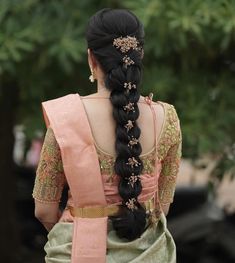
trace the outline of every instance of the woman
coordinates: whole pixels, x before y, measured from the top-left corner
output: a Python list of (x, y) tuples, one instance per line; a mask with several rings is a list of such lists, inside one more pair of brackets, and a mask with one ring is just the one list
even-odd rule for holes
[[(171, 263), (176, 262), (175, 244), (166, 226), (166, 216), (173, 198), (181, 154), (181, 133), (179, 120), (173, 105), (161, 101), (153, 102), (151, 93), (148, 97), (141, 96), (139, 89), (141, 79), (144, 37), (144, 29), (137, 17), (127, 10), (115, 9), (103, 9), (90, 18), (86, 33), (88, 48), (88, 61), (91, 71), (90, 82), (97, 81), (97, 92), (86, 96), (72, 94), (42, 103), (47, 130), (37, 171), (33, 195), (35, 202), (35, 215), (48, 230), (48, 241), (45, 246), (46, 262), (73, 262), (123, 262), (154, 262)], [(60, 213), (59, 204), (63, 188), (67, 184), (69, 189), (66, 208)]]

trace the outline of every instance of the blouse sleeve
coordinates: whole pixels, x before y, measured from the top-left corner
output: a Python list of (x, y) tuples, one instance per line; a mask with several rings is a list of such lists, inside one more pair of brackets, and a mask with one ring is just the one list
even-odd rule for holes
[(36, 176), (33, 191), (33, 198), (38, 201), (46, 203), (56, 203), (60, 202), (64, 185), (66, 180), (64, 174), (62, 162), (59, 145), (58, 145), (56, 140), (52, 128), (48, 127), (45, 137), (41, 152), (40, 157), (39, 163), (36, 172)]
[(162, 147), (165, 151), (164, 157), (162, 160), (162, 167), (158, 182), (159, 198), (160, 203), (164, 205), (174, 202), (173, 201), (176, 185), (176, 181), (179, 169), (182, 152), (182, 135), (180, 126), (180, 122), (178, 118), (177, 114), (172, 104), (168, 109), (168, 115), (166, 123), (165, 136), (165, 140), (163, 139), (162, 143), (163, 143)]

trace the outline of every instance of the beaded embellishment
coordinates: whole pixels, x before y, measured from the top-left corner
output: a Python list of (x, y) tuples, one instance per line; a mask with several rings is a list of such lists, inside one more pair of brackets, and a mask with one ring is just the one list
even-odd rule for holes
[(134, 103), (129, 102), (126, 106), (123, 106), (123, 109), (129, 113), (131, 111), (135, 112)]
[(137, 209), (137, 206), (135, 204), (137, 200), (135, 199), (137, 198), (130, 198), (132, 199), (128, 199), (127, 203), (126, 201), (125, 203), (127, 207), (131, 210)]
[(134, 127), (133, 122), (134, 121), (128, 120), (127, 124), (124, 126), (127, 130), (128, 131)]
[(131, 173), (133, 174), (129, 177), (126, 177), (127, 180), (128, 178), (128, 185), (129, 183), (132, 187), (133, 188), (134, 187), (134, 183), (137, 182), (138, 179), (140, 179), (140, 175), (134, 175), (134, 173)]
[(127, 65), (128, 66), (135, 64), (135, 63), (129, 56), (125, 55), (122, 60), (124, 64), (124, 65), (127, 69)]
[(138, 144), (139, 141), (136, 137), (135, 139), (132, 135), (132, 137), (128, 144), (128, 147), (132, 148), (134, 145)]
[(132, 89), (136, 89), (136, 85), (131, 83), (132, 82), (127, 82), (129, 83), (125, 82), (124, 84), (124, 88), (128, 90), (128, 91)]
[(134, 38), (130, 36), (122, 37), (123, 36), (116, 38), (113, 40), (113, 46), (115, 46), (118, 50), (119, 48), (121, 52), (124, 53), (128, 52), (131, 48), (135, 50), (138, 50), (138, 45), (139, 43), (135, 36)]
[(139, 166), (141, 163), (136, 160), (135, 157), (130, 157), (129, 156), (128, 161), (126, 164), (130, 165), (133, 169), (133, 166)]

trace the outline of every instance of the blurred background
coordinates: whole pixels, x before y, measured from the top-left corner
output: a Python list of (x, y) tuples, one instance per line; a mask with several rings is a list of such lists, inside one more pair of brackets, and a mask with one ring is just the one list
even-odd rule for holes
[(235, 183), (233, 179), (235, 170), (235, 0), (229, 0), (107, 0), (0, 0), (0, 173), (1, 177), (0, 190), (1, 209), (0, 226), (1, 262), (29, 263), (43, 262), (44, 254), (43, 247), (46, 241), (46, 231), (34, 217), (34, 206), (32, 196), (33, 184), (45, 130), (41, 109), (41, 102), (67, 94), (79, 92), (83, 96), (97, 91), (88, 79), (90, 73), (87, 64), (87, 50), (84, 33), (88, 18), (98, 10), (105, 7), (127, 8), (134, 12), (144, 24), (146, 35), (142, 95), (154, 94), (153, 100), (162, 100), (174, 105), (181, 121), (183, 140), (183, 154), (175, 197), (168, 219), (168, 226), (176, 241), (178, 262), (221, 263), (235, 262), (235, 194)]

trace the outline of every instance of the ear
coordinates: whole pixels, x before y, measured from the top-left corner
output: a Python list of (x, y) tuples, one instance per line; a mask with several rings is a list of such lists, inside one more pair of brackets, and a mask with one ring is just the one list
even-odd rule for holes
[(88, 54), (88, 62), (91, 69), (95, 69), (97, 66), (97, 62), (93, 54), (91, 49), (88, 48), (87, 50)]

